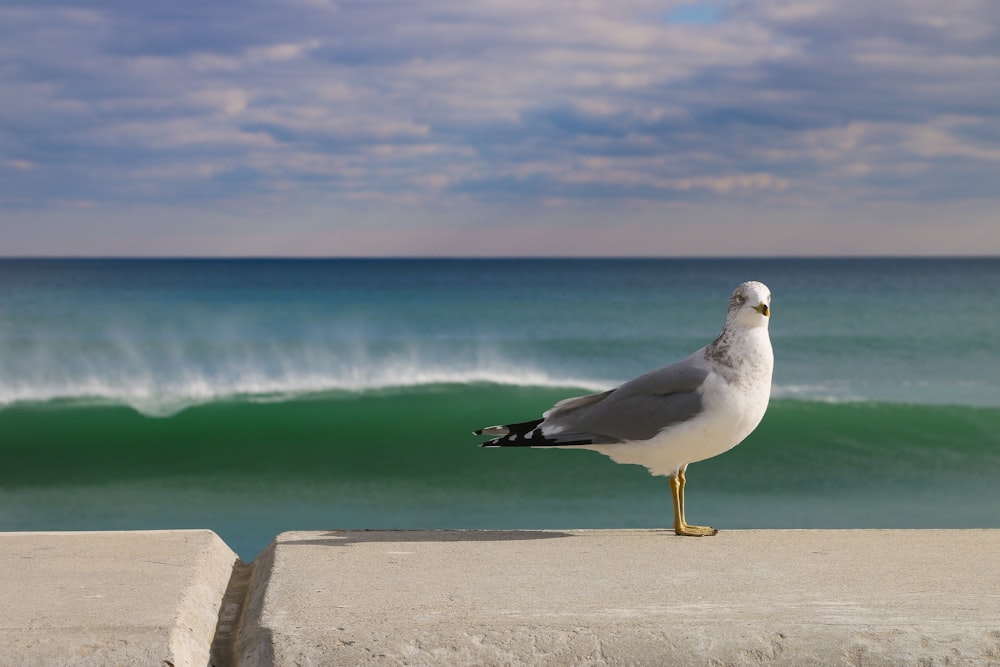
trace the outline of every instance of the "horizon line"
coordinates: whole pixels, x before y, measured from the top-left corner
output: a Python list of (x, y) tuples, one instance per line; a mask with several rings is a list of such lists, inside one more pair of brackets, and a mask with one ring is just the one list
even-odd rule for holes
[(0, 261), (44, 261), (48, 260), (79, 261), (317, 261), (369, 260), (378, 261), (392, 260), (415, 261), (419, 260), (442, 261), (498, 260), (502, 261), (537, 260), (545, 261), (604, 260), (691, 260), (698, 261), (721, 260), (839, 260), (928, 259), (956, 260), (963, 259), (1000, 259), (1000, 254), (824, 254), (726, 255), (279, 255), (163, 255), (143, 254), (75, 255), (71, 254), (7, 255), (0, 254)]

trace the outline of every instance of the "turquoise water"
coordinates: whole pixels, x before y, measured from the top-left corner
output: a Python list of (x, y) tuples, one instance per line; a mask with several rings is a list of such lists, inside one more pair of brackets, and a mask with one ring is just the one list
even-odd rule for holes
[(249, 559), (281, 530), (345, 528), (489, 528), (662, 527), (671, 521), (667, 481), (586, 451), (481, 450), (470, 430), (487, 424), (531, 418), (561, 398), (608, 386), (686, 355), (718, 334), (731, 288), (747, 278), (766, 281), (774, 295), (771, 329), (776, 358), (774, 400), (760, 428), (737, 449), (689, 469), (689, 519), (719, 527), (1000, 527), (1000, 260), (662, 260), (0, 261), (0, 530), (209, 527)]

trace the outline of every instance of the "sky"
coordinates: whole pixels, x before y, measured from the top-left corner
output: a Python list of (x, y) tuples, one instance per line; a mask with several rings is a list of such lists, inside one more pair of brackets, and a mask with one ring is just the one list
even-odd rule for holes
[(643, 256), (1000, 255), (1000, 3), (995, 0), (772, 0), (695, 2), (631, 0), (137, 0), (0, 0), (0, 256)]

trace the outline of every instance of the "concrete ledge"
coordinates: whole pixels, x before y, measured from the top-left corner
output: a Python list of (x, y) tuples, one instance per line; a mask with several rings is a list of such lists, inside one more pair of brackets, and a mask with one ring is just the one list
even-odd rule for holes
[(48, 533), (0, 533), (0, 665), (151, 665), (157, 667), (207, 665), (221, 602), (237, 557), (212, 531), (141, 531), (137, 532)]
[(248, 567), (210, 531), (107, 533), (0, 533), (0, 665), (217, 665), (522, 665), (545, 664), (896, 665), (905, 664), (1000, 665), (1000, 530), (725, 531), (712, 538), (678, 538), (665, 531), (347, 531), (283, 533)]
[(1000, 531), (726, 531), (713, 538), (678, 538), (664, 531), (612, 531), (390, 532), (297, 532), (281, 534), (264, 557), (269, 574), (256, 573), (255, 603), (245, 618), (240, 656), (244, 665), (408, 664), (485, 665), (583, 664), (882, 665), (917, 664), (1000, 665)]

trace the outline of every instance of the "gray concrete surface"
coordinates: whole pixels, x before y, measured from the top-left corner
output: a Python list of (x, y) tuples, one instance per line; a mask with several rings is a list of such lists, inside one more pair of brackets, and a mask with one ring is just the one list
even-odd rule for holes
[(154, 531), (119, 533), (0, 533), (0, 665), (150, 665), (157, 667), (256, 665), (755, 665), (1000, 665), (1000, 530), (894, 531), (725, 531), (712, 538), (678, 538), (665, 531), (345, 531), (284, 533), (249, 566), (239, 565), (233, 552), (210, 531)]
[(47, 533), (0, 533), (0, 665), (23, 666), (119, 665), (167, 667), (206, 666), (218, 618), (219, 607), (237, 557), (212, 531), (139, 531), (131, 532)]
[(1000, 665), (1000, 530), (874, 531), (725, 531), (713, 538), (679, 538), (662, 531), (472, 532), (294, 532), (282, 534), (256, 562), (234, 655), (245, 665), (405, 664), (410, 665), (601, 665), (606, 664), (705, 665)]

